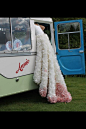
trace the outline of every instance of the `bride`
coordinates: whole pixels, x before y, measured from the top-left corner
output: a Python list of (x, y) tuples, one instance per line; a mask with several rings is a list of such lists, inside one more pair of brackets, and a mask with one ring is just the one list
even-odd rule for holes
[(45, 34), (43, 30), (46, 28), (43, 26), (37, 25), (39, 24), (34, 24), (35, 28), (35, 32), (37, 40), (37, 51), (36, 62), (35, 67), (34, 74), (33, 78), (35, 83), (39, 84), (39, 93), (41, 96), (42, 97), (47, 97), (47, 98), (50, 103), (65, 102), (71, 102), (72, 98), (71, 94), (68, 92), (67, 87), (62, 74), (55, 54), (51, 44), (49, 40), (49, 38), (47, 34)]

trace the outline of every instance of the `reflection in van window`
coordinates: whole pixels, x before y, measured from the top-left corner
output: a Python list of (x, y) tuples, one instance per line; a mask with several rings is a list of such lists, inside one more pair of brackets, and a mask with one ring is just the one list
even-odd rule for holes
[(73, 32), (76, 31), (80, 31), (80, 24), (77, 22), (74, 23), (67, 23), (58, 25), (58, 33)]
[(8, 50), (12, 50), (12, 45), (11, 38), (10, 27), (9, 18), (0, 18), (0, 51)]
[(73, 49), (80, 48), (81, 47), (80, 32), (80, 23), (78, 22), (73, 22), (75, 23), (71, 23), (59, 24), (58, 27), (58, 39), (59, 49)]
[(13, 48), (14, 50), (23, 51), (21, 50), (26, 51), (31, 49), (31, 36), (30, 23), (29, 18), (11, 18), (12, 28), (13, 42)]
[(62, 35), (58, 35), (59, 47), (61, 49), (68, 49), (68, 35), (66, 34), (60, 34)]

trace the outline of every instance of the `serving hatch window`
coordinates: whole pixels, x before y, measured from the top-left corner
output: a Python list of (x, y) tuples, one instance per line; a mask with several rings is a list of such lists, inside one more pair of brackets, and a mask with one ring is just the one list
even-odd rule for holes
[(18, 51), (27, 51), (31, 49), (31, 33), (30, 26), (30, 22), (29, 18), (0, 18), (0, 51), (15, 51), (13, 50)]

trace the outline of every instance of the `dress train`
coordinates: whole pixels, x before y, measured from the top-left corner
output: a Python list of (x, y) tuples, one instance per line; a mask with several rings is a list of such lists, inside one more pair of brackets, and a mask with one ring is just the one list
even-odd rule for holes
[(62, 74), (55, 54), (51, 44), (47, 35), (48, 34), (41, 34), (43, 35), (39, 35), (35, 36), (37, 37), (37, 51), (36, 62), (35, 67), (34, 74), (33, 78), (35, 83), (39, 84), (39, 93), (41, 96), (42, 97), (47, 97), (47, 98), (50, 103), (65, 102), (71, 102), (72, 98), (71, 94), (68, 92), (67, 87)]

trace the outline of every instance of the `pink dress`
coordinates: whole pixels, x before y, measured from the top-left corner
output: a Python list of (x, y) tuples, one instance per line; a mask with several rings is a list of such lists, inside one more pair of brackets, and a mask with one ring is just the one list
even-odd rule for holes
[(37, 52), (35, 68), (34, 73), (34, 77), (33, 75), (34, 82), (38, 84), (39, 86), (39, 93), (41, 96), (42, 97), (47, 97), (47, 98), (50, 103), (65, 102), (71, 102), (72, 98), (71, 94), (68, 92), (66, 84), (60, 69), (60, 67), (58, 63), (57, 59), (51, 44), (47, 35), (47, 34), (44, 33), (40, 27), (40, 26), (35, 25), (35, 29), (37, 41)]

